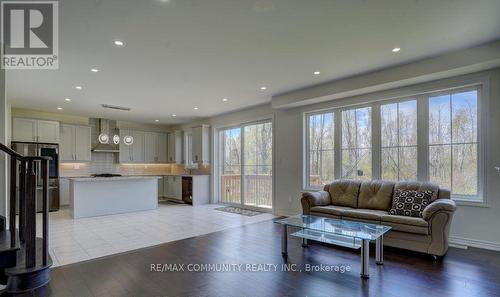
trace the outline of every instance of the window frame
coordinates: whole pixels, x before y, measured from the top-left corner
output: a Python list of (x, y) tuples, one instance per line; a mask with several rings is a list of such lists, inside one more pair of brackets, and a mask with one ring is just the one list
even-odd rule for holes
[(417, 181), (429, 181), (429, 97), (464, 92), (475, 90), (477, 91), (477, 187), (477, 196), (452, 194), (451, 198), (460, 204), (473, 206), (488, 207), (485, 197), (485, 169), (485, 142), (486, 126), (484, 114), (487, 109), (489, 97), (488, 96), (489, 84), (488, 79), (461, 85), (431, 90), (424, 90), (387, 99), (372, 99), (361, 103), (316, 110), (303, 113), (303, 174), (302, 187), (304, 191), (314, 191), (321, 190), (324, 186), (313, 186), (309, 185), (310, 164), (309, 159), (310, 152), (309, 147), (310, 128), (309, 121), (310, 116), (327, 113), (334, 113), (334, 136), (335, 140), (334, 149), (334, 173), (335, 179), (341, 178), (342, 172), (342, 134), (342, 120), (341, 116), (342, 111), (367, 107), (371, 107), (372, 119), (371, 135), (372, 139), (372, 179), (380, 179), (382, 175), (381, 156), (382, 152), (381, 135), (381, 105), (416, 100), (417, 104)]

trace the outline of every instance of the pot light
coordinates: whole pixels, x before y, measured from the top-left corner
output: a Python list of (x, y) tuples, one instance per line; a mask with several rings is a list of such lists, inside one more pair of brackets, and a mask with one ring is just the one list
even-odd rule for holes
[(68, 98), (63, 99), (67, 102), (71, 102), (71, 100), (72, 99)]
[(396, 47), (392, 49), (393, 50), (391, 51), (395, 53), (400, 51), (402, 49), (398, 47)]
[(321, 74), (321, 72), (320, 71), (316, 71), (312, 74), (317, 75)]
[(80, 90), (84, 89), (81, 87), (83, 86), (75, 86), (75, 89)]
[(96, 68), (92, 68), (91, 71), (95, 73), (99, 72), (100, 71)]
[(262, 86), (261, 88), (260, 86), (260, 90), (267, 90), (267, 87), (266, 86)]
[(61, 107), (57, 107), (57, 110), (63, 110), (63, 108)]
[(156, 122), (159, 122), (159, 120), (157, 119), (153, 120)]
[(199, 108), (198, 107), (194, 107), (194, 110), (198, 110)]
[(176, 117), (177, 115), (176, 114), (172, 114), (172, 117)]
[(114, 43), (116, 46), (121, 46), (119, 47), (124, 46), (124, 42), (120, 40), (115, 40)]
[(227, 98), (223, 98), (222, 100), (223, 102), (227, 102), (229, 100)]

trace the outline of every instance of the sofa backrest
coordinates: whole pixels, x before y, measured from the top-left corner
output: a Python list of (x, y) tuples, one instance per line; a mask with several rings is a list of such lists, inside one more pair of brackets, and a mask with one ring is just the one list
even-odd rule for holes
[(357, 208), (359, 191), (361, 185), (361, 181), (357, 180), (336, 180), (330, 184), (328, 188), (328, 192), (330, 193), (331, 199), (333, 205), (353, 207), (353, 208)]
[(433, 201), (439, 198), (442, 199), (448, 199), (450, 198), (449, 191), (445, 189), (440, 190), (439, 185), (436, 184), (431, 182), (408, 181), (400, 181), (395, 184), (394, 192), (395, 191), (399, 189), (404, 190), (413, 190), (424, 191), (428, 190), (433, 191), (433, 195), (432, 196), (431, 201)]
[(360, 191), (358, 199), (358, 203), (357, 207), (359, 208), (379, 210), (389, 210), (392, 205), (392, 201), (395, 182), (391, 181), (377, 180), (371, 180), (369, 181), (363, 181), (360, 187)]

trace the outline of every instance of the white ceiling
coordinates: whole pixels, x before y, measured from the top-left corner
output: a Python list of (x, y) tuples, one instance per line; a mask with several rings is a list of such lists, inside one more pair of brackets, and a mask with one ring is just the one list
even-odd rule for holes
[[(60, 0), (60, 70), (20, 70), (7, 72), (7, 90), (9, 101), (15, 106), (57, 112), (56, 107), (61, 106), (64, 113), (87, 116), (93, 116), (150, 123), (157, 119), (163, 124), (186, 122), (197, 118), (211, 116), (271, 101), (272, 95), (364, 72), (399, 64), (490, 41), (500, 39), (500, 0), (395, 0), (389, 1), (333, 0), (66, 0)], [(131, 107), (131, 112), (106, 111), (99, 106), (103, 103)], [(120, 49), (112, 44), (115, 39), (123, 40), (126, 45)], [(400, 53), (392, 53), (391, 48), (401, 47)], [(75, 85), (83, 85), (83, 90), (75, 91)], [(95, 67), (101, 70), (95, 74), (89, 70)], [(312, 75), (315, 70), (321, 71), (321, 76)], [(69, 104), (63, 100), (68, 97), (73, 100)], [(259, 89), (264, 85), (269, 88), (265, 91)], [(227, 103), (222, 102), (222, 98), (229, 98)]]

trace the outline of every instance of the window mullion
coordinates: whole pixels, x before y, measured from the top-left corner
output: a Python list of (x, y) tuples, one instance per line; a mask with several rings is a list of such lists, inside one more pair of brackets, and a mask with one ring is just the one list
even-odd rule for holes
[(429, 103), (428, 96), (422, 95), (417, 98), (417, 143), (418, 147), (417, 152), (417, 179), (421, 181), (429, 181)]
[(381, 125), (380, 104), (377, 103), (372, 106), (372, 128), (371, 126), (372, 132), (372, 149), (371, 147), (372, 155), (372, 179), (381, 179), (382, 174), (381, 173)]
[(341, 118), (341, 112), (340, 110), (336, 110), (335, 112), (334, 110), (334, 173), (335, 179), (341, 179), (342, 175), (342, 153), (341, 148), (342, 144), (341, 143), (342, 139)]

